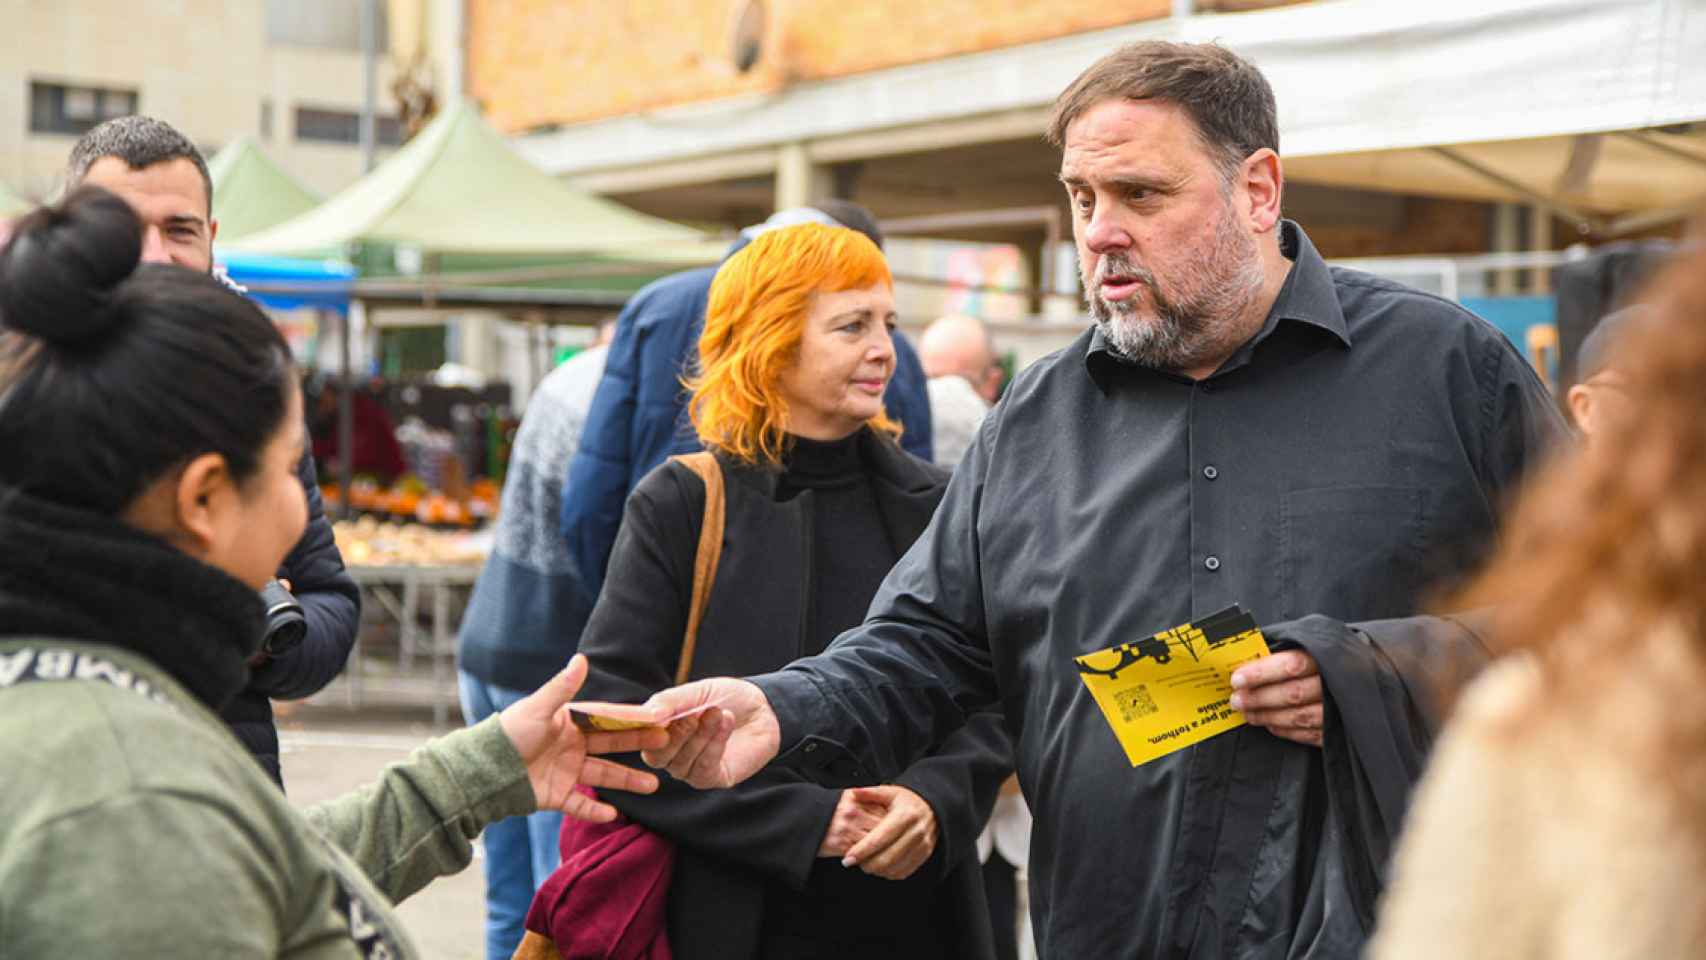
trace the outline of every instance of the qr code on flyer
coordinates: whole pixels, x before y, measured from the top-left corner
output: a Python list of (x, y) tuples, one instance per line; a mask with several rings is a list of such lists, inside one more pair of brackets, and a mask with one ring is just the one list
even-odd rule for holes
[(1114, 697), (1124, 721), (1129, 722), (1158, 712), (1158, 709), (1145, 684), (1140, 684), (1134, 687), (1115, 692)]

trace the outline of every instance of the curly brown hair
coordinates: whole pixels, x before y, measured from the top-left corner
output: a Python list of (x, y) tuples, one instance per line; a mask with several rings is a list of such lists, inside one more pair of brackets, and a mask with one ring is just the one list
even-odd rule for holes
[(1639, 300), (1651, 306), (1651, 315), (1613, 348), (1609, 364), (1622, 372), (1639, 419), (1626, 430), (1599, 437), (1591, 446), (1551, 465), (1530, 487), (1516, 511), (1500, 549), (1484, 572), (1449, 604), (1455, 609), (1491, 608), (1490, 642), (1497, 653), (1532, 652), (1546, 677), (1549, 701), (1575, 703), (1619, 656), (1636, 655), (1635, 644), (1661, 630), (1686, 636), (1691, 658), (1706, 680), (1706, 251), (1682, 257), (1662, 272)]

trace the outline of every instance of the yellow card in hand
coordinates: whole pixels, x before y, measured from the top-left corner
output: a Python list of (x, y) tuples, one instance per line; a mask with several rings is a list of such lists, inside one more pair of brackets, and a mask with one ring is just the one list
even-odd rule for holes
[(1230, 675), (1238, 666), (1269, 654), (1268, 646), (1251, 616), (1236, 607), (1146, 638), (1075, 658), (1079, 673), (1134, 767), (1245, 724), (1243, 716), (1229, 707)]

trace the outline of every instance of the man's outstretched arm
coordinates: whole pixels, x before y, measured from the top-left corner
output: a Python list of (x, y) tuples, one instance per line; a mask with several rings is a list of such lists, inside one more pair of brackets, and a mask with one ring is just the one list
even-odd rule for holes
[(646, 754), (647, 761), (698, 787), (721, 787), (740, 782), (777, 758), (820, 780), (835, 781), (860, 770), (879, 779), (891, 779), (965, 723), (969, 714), (996, 704), (997, 686), (987, 641), (977, 524), (997, 416), (989, 416), (953, 478), (932, 523), (887, 577), (872, 604), (866, 623), (845, 633), (823, 653), (750, 680), (710, 679), (660, 692), (647, 702), (659, 719), (712, 702), (721, 707), (672, 724), (670, 745)]

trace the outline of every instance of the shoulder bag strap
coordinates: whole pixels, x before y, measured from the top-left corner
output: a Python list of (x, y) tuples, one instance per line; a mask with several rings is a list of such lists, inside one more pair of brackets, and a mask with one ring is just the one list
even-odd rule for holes
[(702, 527), (695, 558), (692, 597), (685, 634), (675, 677), (676, 685), (686, 683), (691, 670), (698, 633), (715, 579), (722, 546), (725, 514), (724, 475), (720, 466), (711, 452), (702, 452), (673, 457), (700, 477), (706, 487)]

